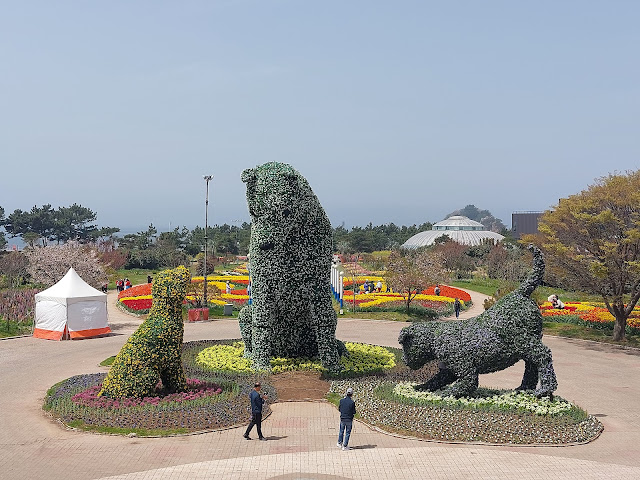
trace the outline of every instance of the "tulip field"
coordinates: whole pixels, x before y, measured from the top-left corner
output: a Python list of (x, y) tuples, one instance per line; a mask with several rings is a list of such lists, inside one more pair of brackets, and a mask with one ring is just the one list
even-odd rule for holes
[[(615, 319), (603, 304), (599, 302), (565, 302), (565, 309), (554, 309), (550, 302), (544, 302), (540, 307), (542, 316), (553, 321), (557, 321), (563, 323), (581, 323), (589, 327), (606, 330), (613, 330)], [(629, 333), (640, 334), (640, 307), (636, 306), (627, 321), (627, 329)]]

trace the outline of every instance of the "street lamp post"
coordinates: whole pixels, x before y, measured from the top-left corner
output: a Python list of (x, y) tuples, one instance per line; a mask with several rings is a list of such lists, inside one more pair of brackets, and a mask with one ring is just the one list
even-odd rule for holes
[(208, 215), (209, 193), (209, 183), (213, 177), (212, 175), (202, 175), (206, 183), (206, 190), (205, 213), (205, 219), (204, 242), (204, 276), (203, 299), (204, 304), (208, 309), (207, 290), (208, 283), (207, 274), (207, 263), (208, 225)]

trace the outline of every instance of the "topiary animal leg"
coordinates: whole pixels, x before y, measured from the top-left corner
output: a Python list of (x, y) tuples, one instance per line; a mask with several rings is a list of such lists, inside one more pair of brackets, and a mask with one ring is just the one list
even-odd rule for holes
[(160, 378), (164, 387), (170, 393), (185, 391), (186, 389), (186, 379), (181, 364), (181, 359), (172, 362), (160, 373)]
[(337, 322), (336, 314), (331, 302), (326, 296), (321, 297), (315, 297), (312, 310), (312, 323), (318, 346), (318, 355), (324, 367), (333, 372), (341, 371), (343, 368), (341, 362), (335, 337), (335, 333)]
[(252, 358), (252, 321), (253, 317), (252, 312), (252, 306), (246, 304), (240, 311), (238, 316), (239, 326), (241, 334), (245, 347), (243, 356), (246, 358)]
[(538, 384), (539, 378), (538, 368), (536, 364), (530, 360), (525, 359), (525, 369), (522, 381), (520, 386), (516, 390), (518, 391), (525, 390), (535, 390)]
[(435, 391), (440, 389), (454, 382), (457, 378), (454, 373), (450, 370), (446, 368), (441, 368), (433, 377), (426, 382), (422, 384), (415, 386), (415, 390), (428, 391)]
[[(251, 357), (253, 361), (254, 368), (261, 370), (267, 370), (271, 369), (270, 362), (271, 343), (270, 342), (271, 330), (268, 322), (263, 321), (265, 319), (254, 315), (252, 329), (252, 348)], [(258, 314), (258, 312), (254, 312), (254, 314)]]
[(551, 350), (541, 342), (530, 346), (529, 350), (529, 354), (533, 361), (536, 365), (538, 370), (538, 374), (540, 378), (540, 388), (534, 392), (538, 398), (545, 396), (551, 396), (558, 386), (556, 377), (553, 366)]
[(457, 398), (472, 395), (477, 390), (479, 381), (478, 374), (475, 369), (468, 369), (461, 375), (459, 375), (457, 381), (456, 381), (448, 387), (442, 388), (442, 394), (445, 396), (453, 396)]

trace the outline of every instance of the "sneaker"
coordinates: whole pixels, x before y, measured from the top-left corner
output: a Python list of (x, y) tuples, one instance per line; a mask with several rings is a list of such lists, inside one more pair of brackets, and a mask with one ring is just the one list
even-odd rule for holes
[(265, 441), (268, 440), (264, 437), (259, 437), (259, 440), (261, 441)]
[(349, 450), (351, 450), (351, 447), (347, 446), (342, 446), (342, 450), (344, 451)]
[(251, 440), (251, 438), (247, 435), (243, 435), (243, 439), (244, 438), (247, 440)]
[(343, 445), (342, 444), (338, 442), (337, 445), (338, 448), (342, 448)]

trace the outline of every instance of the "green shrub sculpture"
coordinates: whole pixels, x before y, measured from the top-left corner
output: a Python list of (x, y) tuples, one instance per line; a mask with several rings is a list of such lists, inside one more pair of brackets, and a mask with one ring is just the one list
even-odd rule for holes
[[(432, 391), (442, 389), (442, 396), (462, 397), (472, 395), (478, 387), (478, 375), (503, 370), (521, 360), (525, 361), (524, 376), (518, 390), (535, 391), (536, 397), (551, 396), (557, 388), (557, 382), (553, 366), (551, 350), (542, 343), (542, 329), (543, 319), (536, 303), (530, 296), (543, 279), (545, 265), (542, 253), (536, 247), (528, 246), (533, 251), (534, 269), (517, 290), (505, 296), (478, 317), (452, 322), (427, 322), (403, 328), (399, 337), (399, 343), (403, 345), (405, 363), (412, 369), (417, 369), (431, 361), (437, 360), (439, 370), (433, 378), (415, 388)], [(536, 389), (540, 380), (540, 387)]]
[(182, 266), (161, 272), (155, 276), (152, 288), (153, 303), (148, 317), (128, 340), (117, 355), (107, 376), (103, 383), (99, 396), (115, 398), (152, 396), (160, 379), (167, 393), (184, 392), (187, 386), (181, 360), (181, 353), (184, 329), (182, 315), (182, 306), (190, 276), (186, 268)]
[(270, 357), (319, 357), (323, 367), (330, 371), (341, 371), (340, 354), (347, 351), (335, 337), (337, 321), (330, 294), (330, 273), (332, 254), (332, 228), (326, 214), (305, 178), (288, 164), (272, 162), (244, 171), (241, 177), (247, 188), (247, 201), (252, 221), (249, 268), (252, 282), (252, 305), (244, 307), (238, 316), (247, 358), (251, 358), (255, 369), (266, 370), (270, 369)]

